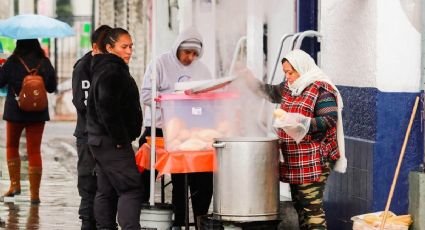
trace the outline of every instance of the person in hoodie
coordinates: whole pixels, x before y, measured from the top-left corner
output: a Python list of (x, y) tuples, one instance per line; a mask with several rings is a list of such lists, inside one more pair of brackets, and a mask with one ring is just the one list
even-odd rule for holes
[[(156, 64), (156, 78), (157, 94), (168, 93), (174, 92), (174, 85), (176, 82), (211, 79), (211, 73), (203, 63), (199, 61), (203, 53), (203, 40), (200, 34), (195, 28), (191, 27), (181, 32), (176, 39), (170, 51), (160, 54), (157, 59), (149, 64), (144, 76), (143, 86), (141, 90), (141, 95), (145, 108), (144, 121), (145, 131), (139, 140), (139, 146), (146, 142), (146, 137), (151, 135), (151, 108), (150, 108), (152, 88), (151, 81), (151, 77), (155, 62)], [(207, 214), (211, 202), (213, 177), (211, 172), (205, 172), (201, 173), (192, 173), (188, 174), (188, 181), (190, 188), (192, 204), (195, 221), (199, 215)], [(172, 186), (172, 202), (174, 206), (174, 226), (180, 226), (184, 225), (185, 215), (184, 180), (185, 174), (171, 174)], [(157, 107), (156, 118), (156, 136), (162, 136), (162, 121), (161, 112)], [(149, 192), (149, 172), (145, 171), (143, 174), (145, 190)], [(144, 198), (144, 202), (148, 202), (150, 195), (146, 192)]]
[(79, 217), (82, 221), (81, 230), (97, 229), (93, 211), (94, 198), (96, 193), (96, 176), (94, 172), (95, 164), (95, 160), (91, 152), (87, 143), (88, 135), (86, 125), (86, 109), (88, 93), (91, 81), (91, 67), (92, 57), (97, 54), (106, 52), (106, 48), (103, 41), (108, 31), (113, 28), (106, 25), (102, 25), (95, 30), (91, 36), (92, 50), (87, 53), (75, 63), (72, 75), (72, 84), (73, 100), (72, 100), (77, 112), (77, 121), (74, 135), (76, 138), (76, 142), (78, 157), (77, 167), (78, 181), (77, 186), (81, 199), (79, 209)]
[(135, 163), (135, 154), (131, 144), (140, 134), (143, 120), (138, 88), (135, 81), (130, 74), (128, 64), (131, 58), (133, 45), (131, 37), (127, 31), (121, 28), (114, 28), (109, 31), (104, 40), (107, 53), (94, 55), (92, 59), (92, 81), (87, 102), (87, 126), (89, 147), (96, 161), (97, 190), (94, 205), (94, 213), (98, 229), (117, 229), (116, 212), (118, 216), (118, 223), (122, 229), (140, 229), (140, 216), (142, 200), (142, 187), (141, 176)]

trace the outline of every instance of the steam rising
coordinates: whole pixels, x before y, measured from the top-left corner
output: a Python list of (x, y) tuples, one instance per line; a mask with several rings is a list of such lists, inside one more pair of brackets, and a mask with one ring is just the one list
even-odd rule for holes
[(235, 93), (239, 96), (235, 99), (234, 98), (235, 103), (230, 105), (226, 105), (225, 110), (226, 113), (234, 114), (236, 122), (234, 126), (236, 135), (240, 137), (265, 137), (274, 135), (274, 132), (270, 125), (272, 117), (273, 104), (268, 101), (260, 88), (261, 86), (261, 82), (253, 76), (251, 71), (249, 69), (245, 69), (237, 73), (237, 78), (227, 86), (224, 90), (231, 93)]

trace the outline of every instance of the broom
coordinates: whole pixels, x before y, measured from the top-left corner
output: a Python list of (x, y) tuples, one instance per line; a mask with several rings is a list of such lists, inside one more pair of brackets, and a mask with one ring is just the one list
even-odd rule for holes
[(400, 169), (403, 159), (405, 152), (406, 147), (410, 133), (414, 118), (417, 110), (419, 99), (419, 97), (416, 97), (415, 103), (412, 111), (410, 120), (405, 136), (401, 151), (396, 169), (393, 179), (389, 194), (386, 205), (385, 210), (383, 214), (380, 230), (383, 230), (386, 222), (388, 213), (391, 203), (394, 191), (397, 181)]

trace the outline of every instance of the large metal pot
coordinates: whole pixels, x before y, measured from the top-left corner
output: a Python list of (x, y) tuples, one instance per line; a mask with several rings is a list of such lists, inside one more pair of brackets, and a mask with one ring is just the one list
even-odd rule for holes
[(279, 182), (278, 169), (279, 155), (278, 142), (276, 138), (253, 137), (239, 137), (237, 138), (220, 138), (216, 139), (213, 145), (216, 150), (216, 159), (217, 169), (214, 174), (213, 215), (215, 219), (233, 221), (259, 221), (274, 220), (278, 218), (279, 210)]

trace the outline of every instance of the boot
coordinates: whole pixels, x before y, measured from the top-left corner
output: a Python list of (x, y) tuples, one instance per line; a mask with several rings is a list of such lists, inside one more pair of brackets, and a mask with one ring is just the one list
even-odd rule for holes
[(7, 160), (8, 169), (9, 173), (10, 181), (10, 185), (9, 190), (2, 196), (7, 197), (12, 197), (21, 193), (20, 178), (20, 171), (21, 165), (20, 158), (14, 158), (16, 159)]
[(40, 167), (31, 167), (31, 165), (28, 169), (29, 180), (30, 184), (31, 202), (31, 204), (38, 204), (40, 203), (39, 192), (40, 185), (42, 173), (42, 168)]
[(26, 229), (37, 229), (38, 225), (39, 227), (40, 225), (39, 221), (40, 223), (39, 206), (37, 205), (31, 205), (29, 209), (29, 211), (26, 224)]
[(81, 230), (95, 230), (96, 228), (96, 222), (93, 220), (88, 220), (82, 219), (82, 223)]

